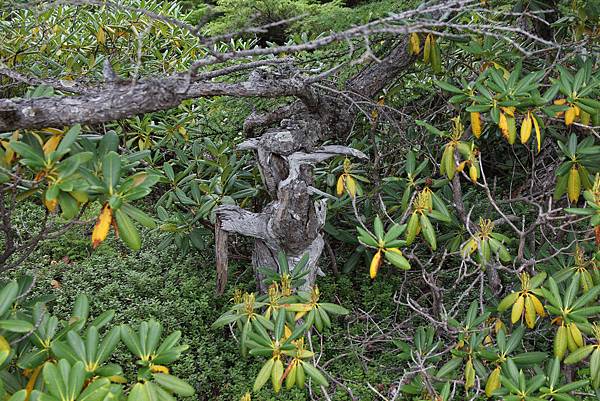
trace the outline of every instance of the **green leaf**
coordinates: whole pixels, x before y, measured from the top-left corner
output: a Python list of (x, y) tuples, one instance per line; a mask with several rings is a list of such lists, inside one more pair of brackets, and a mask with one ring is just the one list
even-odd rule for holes
[(171, 392), (179, 395), (185, 397), (193, 396), (195, 392), (194, 388), (186, 382), (174, 376), (161, 373), (154, 373), (153, 376), (156, 382), (162, 387)]
[(127, 214), (121, 209), (114, 210), (114, 212), (120, 237), (127, 246), (133, 250), (139, 250), (141, 246), (141, 238), (139, 233), (137, 229)]
[(453, 373), (457, 373), (456, 372), (460, 365), (461, 366), (463, 361), (462, 358), (451, 358), (447, 363), (442, 366), (436, 374), (436, 377), (442, 378), (447, 376)]
[(31, 331), (35, 328), (31, 323), (21, 320), (0, 320), (0, 329), (5, 330), (12, 332), (19, 333), (26, 333)]
[(269, 378), (271, 374), (271, 371), (275, 361), (272, 357), (264, 364), (256, 378), (254, 383), (253, 390), (254, 392), (258, 392), (262, 388)]
[(404, 270), (408, 270), (410, 269), (410, 265), (408, 261), (404, 256), (399, 253), (392, 251), (387, 250), (384, 254), (385, 258), (392, 264), (396, 267), (397, 267)]
[(104, 181), (105, 184), (109, 190), (111, 195), (119, 181), (121, 168), (121, 160), (118, 154), (113, 151), (109, 151), (103, 159), (102, 164), (102, 169)]
[(379, 216), (376, 216), (374, 222), (374, 232), (378, 241), (384, 240), (383, 239), (385, 234), (384, 231), (383, 224)]
[(77, 124), (72, 127), (69, 130), (62, 139), (57, 147), (56, 152), (61, 155), (67, 153), (70, 149), (71, 146), (76, 140), (81, 131), (81, 124)]
[(433, 227), (429, 219), (425, 214), (420, 214), (420, 223), (422, 230), (423, 235), (426, 240), (434, 251), (436, 250), (437, 246), (435, 232)]
[(8, 400), (9, 401), (26, 401), (28, 397), (28, 395), (27, 390), (20, 390), (12, 395)]
[(331, 303), (321, 303), (317, 304), (322, 308), (329, 313), (339, 315), (345, 315), (349, 313), (349, 311), (345, 308), (339, 305)]
[(242, 315), (236, 314), (229, 311), (219, 317), (211, 326), (214, 329), (219, 328), (234, 322), (238, 320)]
[(586, 358), (591, 354), (595, 347), (594, 345), (588, 345), (583, 347), (579, 348), (572, 352), (564, 359), (564, 363), (568, 365), (577, 363)]
[(317, 383), (315, 384), (321, 385), (327, 388), (329, 384), (325, 378), (317, 368), (304, 361), (301, 361), (301, 365), (304, 369), (305, 373), (310, 377)]
[(40, 166), (43, 166), (46, 162), (43, 154), (38, 153), (34, 148), (25, 143), (13, 141), (14, 142), (10, 142), (10, 147), (18, 154), (25, 159), (29, 159), (34, 162)]
[(156, 220), (141, 210), (129, 204), (125, 203), (121, 207), (125, 213), (142, 225), (148, 228), (152, 229), (156, 228)]
[(406, 224), (398, 225), (400, 224), (394, 223), (387, 232), (384, 237), (384, 241), (385, 243), (390, 242), (397, 239), (405, 230), (406, 228)]
[(0, 292), (0, 316), (3, 316), (9, 309), (14, 302), (18, 294), (18, 282), (13, 280), (2, 288)]
[(442, 89), (449, 92), (456, 94), (463, 94), (463, 91), (455, 86), (448, 83), (449, 82), (443, 81), (439, 81), (435, 80), (434, 83)]

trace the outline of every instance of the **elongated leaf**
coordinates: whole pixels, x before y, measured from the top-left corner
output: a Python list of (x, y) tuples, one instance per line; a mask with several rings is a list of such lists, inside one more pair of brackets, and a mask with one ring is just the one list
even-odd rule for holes
[(170, 392), (186, 397), (193, 396), (195, 392), (194, 388), (183, 380), (171, 375), (169, 375), (162, 373), (154, 373), (153, 376), (155, 380), (160, 386), (164, 388)]
[(141, 238), (139, 232), (127, 214), (121, 209), (114, 210), (114, 212), (120, 237), (127, 246), (133, 250), (139, 250), (141, 246)]
[(271, 358), (264, 364), (256, 378), (254, 383), (253, 390), (254, 392), (258, 392), (264, 385), (268, 381), (271, 374), (272, 369), (276, 359)]
[(104, 182), (111, 194), (118, 183), (120, 177), (121, 165), (121, 160), (118, 154), (113, 151), (109, 151), (103, 159), (102, 163), (102, 167)]
[(59, 144), (56, 150), (57, 153), (62, 154), (66, 153), (70, 149), (72, 145), (76, 140), (81, 131), (81, 127), (80, 124), (77, 124), (72, 127), (69, 130), (65, 135)]

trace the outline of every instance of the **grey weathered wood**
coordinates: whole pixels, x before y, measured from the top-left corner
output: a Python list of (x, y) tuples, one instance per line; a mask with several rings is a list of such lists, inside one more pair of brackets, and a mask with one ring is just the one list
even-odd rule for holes
[[(273, 200), (259, 213), (252, 213), (235, 206), (222, 206), (216, 210), (223, 230), (256, 238), (252, 259), (259, 287), (264, 290), (257, 267), (279, 269), (276, 256), (281, 250), (287, 254), (289, 266), (294, 266), (306, 252), (309, 256), (308, 266), (311, 270), (304, 288), (314, 285), (317, 275), (321, 273), (317, 263), (325, 245), (322, 230), (326, 217), (326, 203), (329, 196), (314, 200), (315, 194), (319, 196), (320, 192), (313, 184), (313, 166), (335, 156), (343, 155), (360, 159), (367, 159), (366, 155), (358, 150), (339, 145), (319, 146), (325, 139), (334, 136), (345, 135), (351, 128), (355, 117), (352, 99), (372, 98), (413, 60), (406, 50), (406, 40), (402, 40), (381, 63), (372, 63), (348, 82), (348, 98), (343, 97), (332, 101), (330, 97), (304, 100), (263, 116), (251, 115), (245, 125), (245, 132), (250, 133), (263, 123), (269, 125), (279, 120), (279, 127), (266, 129), (260, 137), (251, 138), (238, 145), (238, 149), (254, 151), (264, 184)], [(318, 107), (312, 108), (307, 105), (317, 103)]]

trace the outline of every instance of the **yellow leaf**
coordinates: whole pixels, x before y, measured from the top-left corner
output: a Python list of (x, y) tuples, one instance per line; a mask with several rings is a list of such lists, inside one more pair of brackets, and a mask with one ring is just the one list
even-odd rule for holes
[(413, 32), (410, 36), (410, 40), (409, 49), (410, 54), (417, 55), (420, 53), (420, 39), (418, 34)]
[(501, 369), (500, 367), (496, 367), (490, 374), (486, 383), (485, 390), (487, 397), (491, 397), (493, 392), (499, 388), (500, 388), (500, 379)]
[(459, 164), (456, 168), (456, 172), (460, 173), (464, 170), (465, 164), (466, 166), (467, 161), (464, 161), (460, 163)]
[(160, 373), (169, 374), (169, 370), (166, 366), (160, 365), (151, 365), (150, 368), (151, 372), (156, 373)]
[(540, 317), (544, 317), (545, 315), (545, 311), (543, 306), (539, 299), (535, 296), (536, 295), (531, 294), (529, 296), (531, 299), (536, 312)]
[(476, 138), (480, 138), (482, 130), (481, 123), (480, 113), (478, 112), (472, 112), (470, 113), (471, 125), (473, 134)]
[(302, 312), (297, 312), (295, 315), (294, 320), (296, 321), (302, 318), (307, 312), (305, 311), (300, 311)]
[(472, 182), (475, 183), (477, 182), (478, 174), (477, 168), (472, 163), (469, 169), (469, 175), (471, 179)]
[(92, 235), (92, 243), (93, 249), (100, 245), (106, 238), (108, 234), (112, 220), (112, 211), (109, 205), (105, 204), (96, 222)]
[(524, 298), (525, 320), (526, 324), (529, 328), (533, 328), (535, 325), (536, 315), (536, 311), (533, 303), (530, 296), (528, 296)]
[(475, 382), (475, 372), (473, 364), (471, 358), (469, 358), (466, 364), (465, 371), (465, 389), (469, 390), (468, 389), (474, 386)]
[(43, 196), (43, 202), (46, 207), (49, 210), (47, 211), (53, 212), (55, 211), (58, 203), (58, 200), (56, 199), (51, 200), (47, 200), (45, 196)]
[(500, 112), (498, 125), (501, 131), (504, 138), (508, 139), (509, 136), (508, 123), (507, 119), (504, 113)]
[(373, 279), (375, 278), (378, 272), (379, 268), (381, 264), (381, 250), (378, 250), (376, 254), (374, 256), (371, 262), (370, 267), (370, 278)]
[(523, 120), (520, 131), (520, 139), (521, 143), (526, 144), (529, 140), (531, 134), (532, 128), (532, 122), (530, 113), (528, 112), (526, 117)]
[(356, 194), (356, 182), (352, 176), (348, 175), (345, 180), (346, 188), (351, 198), (354, 198)]
[(43, 147), (44, 154), (47, 155), (52, 152), (55, 151), (63, 136), (59, 135), (52, 135), (46, 142)]
[(516, 301), (513, 305), (511, 313), (511, 321), (513, 324), (520, 320), (523, 312), (524, 306), (524, 298), (523, 296), (519, 296)]
[(581, 186), (580, 178), (579, 173), (577, 168), (574, 164), (569, 172), (568, 183), (567, 181), (568, 189), (568, 199), (575, 204), (578, 200), (580, 194)]
[(509, 116), (514, 117), (515, 107), (511, 106), (512, 107), (501, 107), (502, 111)]
[(341, 174), (337, 181), (336, 192), (336, 193), (338, 196), (342, 196), (344, 192), (344, 180), (345, 174)]
[(98, 42), (99, 43), (103, 45), (105, 44), (106, 40), (106, 35), (104, 29), (100, 26), (97, 32), (96, 33), (96, 38)]
[(552, 102), (556, 105), (564, 105), (566, 103), (566, 99), (557, 99)]
[(535, 115), (532, 115), (532, 118), (533, 124), (535, 128), (537, 144), (537, 149), (538, 153), (540, 152), (541, 148), (541, 133), (539, 124)]
[(571, 125), (574, 121), (576, 116), (576, 111), (575, 107), (570, 107), (565, 113), (564, 117), (565, 125), (567, 126)]
[(292, 334), (292, 330), (289, 328), (287, 324), (284, 327), (284, 337), (285, 339), (289, 338)]
[(578, 348), (582, 347), (584, 345), (582, 333), (581, 332), (575, 323), (570, 323), (568, 326), (569, 332), (573, 341), (577, 347)]

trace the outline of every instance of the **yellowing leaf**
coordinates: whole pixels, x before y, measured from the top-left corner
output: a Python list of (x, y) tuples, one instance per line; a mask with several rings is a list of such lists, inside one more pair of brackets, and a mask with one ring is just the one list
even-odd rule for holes
[(417, 55), (420, 53), (420, 39), (418, 34), (413, 32), (410, 36), (409, 43), (409, 50), (410, 54)]
[(508, 122), (506, 117), (504, 113), (500, 112), (498, 125), (501, 131), (504, 138), (508, 140), (509, 135), (508, 126)]
[(100, 245), (106, 238), (108, 234), (112, 220), (112, 211), (109, 205), (105, 204), (96, 222), (92, 235), (92, 243), (93, 249)]
[(590, 125), (591, 115), (588, 113), (582, 110), (580, 116), (581, 124), (588, 126)]
[(520, 131), (520, 139), (521, 143), (526, 144), (529, 140), (531, 135), (532, 127), (532, 121), (530, 113), (528, 112), (526, 117), (523, 120)]
[(482, 130), (480, 113), (478, 112), (471, 112), (470, 115), (471, 122), (471, 126), (473, 134), (476, 138), (480, 138)]
[(351, 198), (354, 198), (356, 194), (356, 182), (352, 176), (348, 175), (347, 176), (345, 181), (346, 187), (346, 188)]
[(0, 364), (3, 364), (10, 354), (11, 352), (11, 348), (9, 343), (4, 336), (0, 336)]
[(99, 43), (103, 45), (105, 44), (106, 40), (106, 35), (104, 29), (100, 26), (97, 32), (96, 33), (96, 38), (98, 42)]
[(493, 392), (499, 388), (500, 388), (500, 379), (501, 369), (500, 367), (496, 367), (490, 374), (486, 383), (485, 390), (487, 397), (491, 397)]
[(507, 123), (508, 135), (507, 139), (508, 141), (511, 145), (515, 143), (516, 137), (516, 121), (514, 117), (513, 116), (509, 116), (508, 118), (507, 116)]
[(47, 155), (52, 152), (55, 151), (62, 138), (62, 136), (58, 135), (53, 135), (53, 136), (49, 138), (46, 142), (43, 147), (44, 154)]
[(531, 299), (536, 312), (540, 317), (544, 317), (545, 315), (545, 311), (543, 306), (539, 299), (535, 296), (536, 295), (531, 294), (529, 296)]
[(516, 301), (513, 305), (511, 313), (511, 321), (513, 324), (519, 321), (521, 318), (523, 312), (524, 306), (524, 298), (523, 296), (519, 296)]
[(475, 167), (472, 163), (469, 169), (469, 175), (473, 183), (476, 183), (478, 178), (478, 172), (476, 167)]
[(581, 332), (575, 323), (570, 323), (568, 326), (569, 331), (574, 342), (577, 347), (581, 347), (584, 345), (582, 333)]
[(527, 327), (532, 328), (535, 326), (536, 315), (536, 311), (533, 303), (531, 299), (532, 298), (528, 296), (524, 298), (525, 320)]
[(465, 389), (469, 390), (468, 389), (474, 386), (475, 382), (475, 370), (471, 359), (469, 358), (466, 364), (465, 371)]
[(564, 325), (560, 325), (558, 329), (554, 341), (554, 355), (560, 359), (563, 358), (567, 348), (567, 329)]
[(153, 373), (160, 373), (169, 374), (169, 370), (166, 366), (160, 365), (152, 365), (151, 364), (150, 369)]
[(370, 267), (370, 278), (373, 279), (375, 278), (377, 274), (381, 264), (381, 250), (378, 250), (376, 254), (374, 256), (371, 262)]
[(568, 199), (572, 202), (576, 203), (579, 197), (581, 188), (580, 176), (577, 168), (574, 164), (570, 171), (569, 170), (569, 175), (567, 185)]
[(428, 34), (425, 41), (423, 53), (423, 61), (425, 64), (429, 63), (432, 41), (432, 35)]
[(574, 121), (576, 116), (576, 108), (574, 107), (570, 107), (565, 113), (564, 117), (565, 125), (567, 126), (571, 125)]
[(536, 134), (537, 148), (538, 153), (540, 152), (541, 148), (541, 133), (539, 124), (535, 115), (532, 115), (532, 119)]

